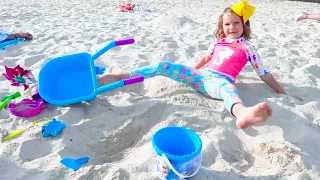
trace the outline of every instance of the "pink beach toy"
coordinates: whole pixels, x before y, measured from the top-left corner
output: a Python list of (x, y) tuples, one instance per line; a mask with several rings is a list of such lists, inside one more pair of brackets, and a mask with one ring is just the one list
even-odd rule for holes
[(28, 99), (24, 99), (20, 102), (16, 103), (12, 103), (12, 101), (8, 106), (8, 110), (13, 114), (20, 117), (24, 117), (27, 118), (35, 116), (39, 114), (40, 114), (44, 107), (44, 103), (41, 98), (34, 100)]
[(20, 102), (16, 103), (11, 102), (8, 106), (8, 110), (13, 114), (20, 117), (24, 117), (27, 118), (35, 116), (41, 113), (44, 107), (44, 102), (40, 97), (38, 93), (38, 89), (36, 88), (34, 88), (32, 92), (32, 96), (33, 100), (31, 99), (24, 99)]

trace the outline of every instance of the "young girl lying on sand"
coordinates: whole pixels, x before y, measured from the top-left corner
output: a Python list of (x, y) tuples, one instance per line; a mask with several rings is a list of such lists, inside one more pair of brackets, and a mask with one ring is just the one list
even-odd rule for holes
[(236, 78), (245, 65), (249, 61), (256, 72), (264, 82), (272, 88), (276, 92), (280, 94), (287, 94), (277, 82), (260, 58), (255, 47), (248, 41), (251, 37), (251, 31), (249, 19), (253, 14), (255, 7), (247, 4), (247, 1), (243, 1), (229, 8), (226, 8), (220, 16), (216, 30), (214, 34), (216, 40), (209, 48), (210, 53), (204, 56), (192, 67), (185, 66), (180, 64), (175, 64), (168, 62), (160, 62), (155, 64), (142, 67), (120, 74), (111, 74), (104, 75), (98, 78), (99, 86), (120, 80), (141, 75), (147, 78), (161, 75), (170, 78), (179, 82), (189, 84), (195, 90), (209, 97), (219, 99), (223, 99), (226, 107), (237, 119), (235, 124), (240, 128), (246, 128), (252, 125), (266, 121), (272, 114), (272, 110), (266, 102), (259, 103), (254, 106), (250, 107), (245, 106), (238, 94), (238, 91), (234, 84)]

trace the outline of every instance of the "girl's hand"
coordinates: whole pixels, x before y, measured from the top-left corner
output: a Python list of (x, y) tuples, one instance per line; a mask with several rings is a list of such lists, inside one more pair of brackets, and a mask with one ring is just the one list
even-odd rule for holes
[(277, 93), (280, 94), (286, 94), (284, 90), (275, 79), (271, 73), (269, 71), (269, 73), (259, 77), (271, 88)]

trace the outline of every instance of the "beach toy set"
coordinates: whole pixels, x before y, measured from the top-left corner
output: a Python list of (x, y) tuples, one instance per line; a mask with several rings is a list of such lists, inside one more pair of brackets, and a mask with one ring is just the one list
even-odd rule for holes
[(157, 173), (161, 180), (177, 180), (184, 179), (192, 177), (197, 174), (201, 167), (202, 157), (201, 150), (202, 152), (202, 142), (199, 136), (193, 131), (187, 128), (179, 126), (168, 126), (159, 130), (153, 135), (152, 140), (152, 144), (154, 149), (156, 153), (156, 157)]
[[(16, 116), (27, 118), (35, 116), (41, 113), (44, 108), (44, 102), (40, 96), (37, 87), (30, 87), (35, 84), (36, 84), (36, 80), (34, 78), (30, 70), (25, 70), (19, 65), (15, 66), (17, 67), (12, 68), (5, 66), (5, 72), (7, 72), (2, 74), (6, 79), (10, 81), (12, 86), (17, 86), (15, 87), (23, 86), (25, 91), (21, 93), (19, 92), (6, 96), (1, 99), (0, 106), (0, 110), (6, 109), (12, 114)], [(43, 137), (55, 137), (59, 135), (66, 127), (66, 125), (57, 119), (53, 118), (54, 119), (48, 121), (43, 124), (41, 129)], [(9, 134), (4, 136), (1, 142), (10, 140), (22, 134), (27, 130), (36, 125), (41, 121), (40, 120), (33, 121), (30, 126), (26, 128), (22, 128)], [(76, 165), (76, 163), (72, 163), (72, 161), (68, 160), (66, 161), (60, 162), (67, 167), (74, 169), (79, 169), (81, 164)], [(96, 67), (97, 73), (103, 73), (104, 69), (100, 67)], [(80, 162), (84, 163), (83, 161)]]
[[(111, 42), (92, 56), (88, 53), (85, 52), (58, 57), (53, 59), (45, 64), (41, 69), (39, 73), (39, 78), (37, 83), (30, 70), (25, 70), (21, 67), (19, 65), (13, 68), (5, 67), (6, 73), (2, 74), (6, 79), (10, 81), (12, 86), (23, 86), (28, 96), (29, 97), (18, 101), (23, 95), (19, 92), (9, 95), (2, 98), (0, 106), (0, 110), (6, 108), (14, 115), (27, 118), (38, 115), (44, 109), (44, 103), (47, 103), (55, 105), (67, 105), (77, 103), (84, 101), (94, 100), (98, 94), (128, 85), (145, 81), (142, 76), (121, 80), (98, 88), (98, 82), (96, 76), (105, 72), (106, 68), (94, 66), (94, 61), (104, 53), (113, 47), (134, 43), (134, 39), (130, 38)], [(44, 123), (41, 130), (43, 137), (57, 137), (66, 127), (66, 125), (57, 119), (53, 118), (53, 119)], [(88, 156), (76, 159), (70, 158), (64, 158), (60, 161), (63, 165), (76, 171), (84, 164), (88, 162), (90, 158)], [(36, 125), (41, 120), (33, 121), (30, 127), (20, 129), (4, 137), (5, 142), (23, 133), (28, 129)], [(33, 90), (29, 85), (38, 84)]]
[[(134, 38), (112, 41), (96, 53), (92, 55), (86, 52), (67, 55), (55, 58), (44, 64), (39, 73), (38, 86), (31, 91), (29, 85), (36, 82), (30, 72), (23, 69), (19, 66), (12, 68), (6, 67), (6, 74), (2, 74), (15, 86), (23, 86), (29, 93), (30, 98), (24, 99), (17, 103), (10, 102), (22, 96), (19, 92), (8, 96), (4, 97), (1, 102), (0, 108), (8, 108), (12, 114), (23, 117), (31, 117), (39, 114), (42, 110), (45, 102), (54, 105), (61, 106), (94, 100), (98, 94), (116, 89), (128, 85), (138, 83), (144, 81), (144, 77), (140, 76), (123, 80), (99, 87), (96, 75), (103, 74), (106, 68), (94, 66), (94, 61), (108, 50), (115, 47), (134, 43)], [(152, 145), (156, 153), (157, 174), (161, 180), (178, 180), (192, 177), (197, 174), (201, 167), (202, 157), (202, 143), (200, 137), (193, 131), (187, 128), (178, 126), (168, 126), (157, 131), (152, 138)], [(56, 137), (68, 126), (54, 118), (42, 125), (42, 137)], [(69, 158), (64, 158), (59, 162), (66, 167), (77, 171), (81, 166), (89, 161), (90, 157), (82, 157), (77, 159)], [(21, 129), (6, 136), (5, 140), (11, 139), (22, 133), (39, 122), (40, 120), (33, 122), (31, 126), (25, 129)]]

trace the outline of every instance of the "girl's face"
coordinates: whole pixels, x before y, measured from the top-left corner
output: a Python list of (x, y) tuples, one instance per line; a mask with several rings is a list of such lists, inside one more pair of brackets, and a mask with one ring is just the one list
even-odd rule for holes
[(244, 29), (243, 28), (242, 18), (234, 13), (228, 12), (223, 15), (223, 29), (225, 36), (231, 39), (236, 39), (241, 37), (243, 33)]

